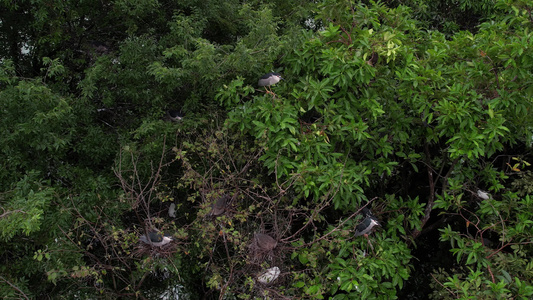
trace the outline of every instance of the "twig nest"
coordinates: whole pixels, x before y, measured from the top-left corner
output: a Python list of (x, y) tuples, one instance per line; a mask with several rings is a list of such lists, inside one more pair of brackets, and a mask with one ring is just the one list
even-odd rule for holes
[(258, 248), (264, 251), (269, 251), (273, 249), (277, 246), (277, 241), (273, 238), (267, 234), (257, 233), (254, 238)]
[(263, 284), (269, 284), (276, 280), (279, 277), (280, 273), (280, 269), (277, 267), (273, 267), (266, 270), (266, 271), (259, 276), (257, 277), (257, 281)]

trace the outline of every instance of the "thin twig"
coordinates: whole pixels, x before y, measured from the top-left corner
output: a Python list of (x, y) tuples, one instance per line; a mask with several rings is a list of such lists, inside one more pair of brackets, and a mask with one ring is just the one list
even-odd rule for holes
[(454, 297), (459, 298), (458, 296), (449, 289), (443, 285), (440, 281), (437, 280), (435, 276), (431, 273), (430, 274), (436, 282), (449, 292), (449, 293), (453, 295)]
[(24, 214), (28, 214), (24, 211), (19, 209), (11, 211), (6, 211), (2, 206), (2, 210), (4, 211), (0, 216), (0, 218), (3, 218), (9, 215), (10, 214), (16, 213), (19, 212)]
[(5, 277), (0, 276), (0, 280), (1, 279), (4, 281), (10, 286), (14, 289), (18, 291), (25, 299), (29, 300), (28, 296), (20, 289), (16, 286), (4, 278)]

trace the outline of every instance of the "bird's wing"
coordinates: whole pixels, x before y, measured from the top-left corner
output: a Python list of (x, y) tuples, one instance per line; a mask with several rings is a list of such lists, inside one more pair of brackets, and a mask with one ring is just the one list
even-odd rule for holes
[(141, 235), (139, 239), (143, 242), (147, 244), (151, 244), (151, 243), (147, 238), (145, 235)]

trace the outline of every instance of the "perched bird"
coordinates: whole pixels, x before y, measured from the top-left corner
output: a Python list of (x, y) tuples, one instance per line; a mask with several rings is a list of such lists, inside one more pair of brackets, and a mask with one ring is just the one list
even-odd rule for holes
[(277, 246), (277, 241), (269, 235), (260, 233), (256, 233), (254, 237), (256, 244), (258, 248), (264, 251), (269, 251), (273, 249)]
[(225, 211), (228, 200), (232, 199), (230, 195), (224, 195), (218, 199), (214, 204), (213, 202), (212, 208), (210, 214), (211, 216), (215, 216), (215, 217), (223, 214)]
[(175, 218), (176, 216), (176, 205), (175, 203), (171, 203), (169, 207), (168, 212), (169, 217)]
[(258, 86), (263, 87), (265, 87), (266, 92), (275, 95), (272, 91), (268, 90), (267, 86), (268, 87), (277, 83), (281, 80), (283, 79), (279, 73), (272, 72), (264, 75), (260, 78), (258, 82)]
[(165, 236), (162, 232), (155, 230), (150, 230), (146, 232), (148, 233), (144, 235), (143, 235), (139, 238), (141, 241), (149, 245), (160, 247), (161, 247), (173, 241), (173, 238), (169, 236)]
[(98, 41), (92, 41), (90, 44), (94, 51), (99, 54), (105, 54), (109, 52), (109, 48), (105, 43)]
[(181, 121), (184, 116), (180, 111), (174, 110), (168, 110), (166, 115), (167, 119), (171, 121), (176, 122)]
[(491, 197), (489, 193), (486, 192), (479, 189), (477, 192), (477, 196), (481, 199), (483, 200), (487, 200)]
[(361, 210), (361, 215), (363, 216), (363, 220), (356, 226), (355, 231), (355, 236), (360, 236), (362, 235), (367, 236), (374, 226), (380, 226), (380, 225), (376, 217), (372, 215), (371, 211), (367, 208), (366, 207)]
[(268, 269), (263, 273), (257, 278), (259, 283), (266, 284), (272, 283), (275, 279), (276, 280), (280, 274), (280, 269), (277, 267), (273, 267)]

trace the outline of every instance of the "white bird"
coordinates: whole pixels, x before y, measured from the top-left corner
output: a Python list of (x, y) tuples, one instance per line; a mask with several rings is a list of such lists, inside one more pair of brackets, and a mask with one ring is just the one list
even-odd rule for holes
[(267, 284), (271, 283), (279, 277), (280, 273), (280, 269), (277, 267), (273, 267), (269, 269), (268, 269), (262, 274), (259, 276), (258, 277), (257, 281), (263, 284)]
[(169, 217), (175, 218), (176, 216), (176, 205), (177, 204), (173, 203), (169, 206), (168, 213)]
[(478, 188), (477, 195), (478, 197), (484, 200), (486, 200), (490, 199), (490, 194), (486, 192), (479, 189)]

